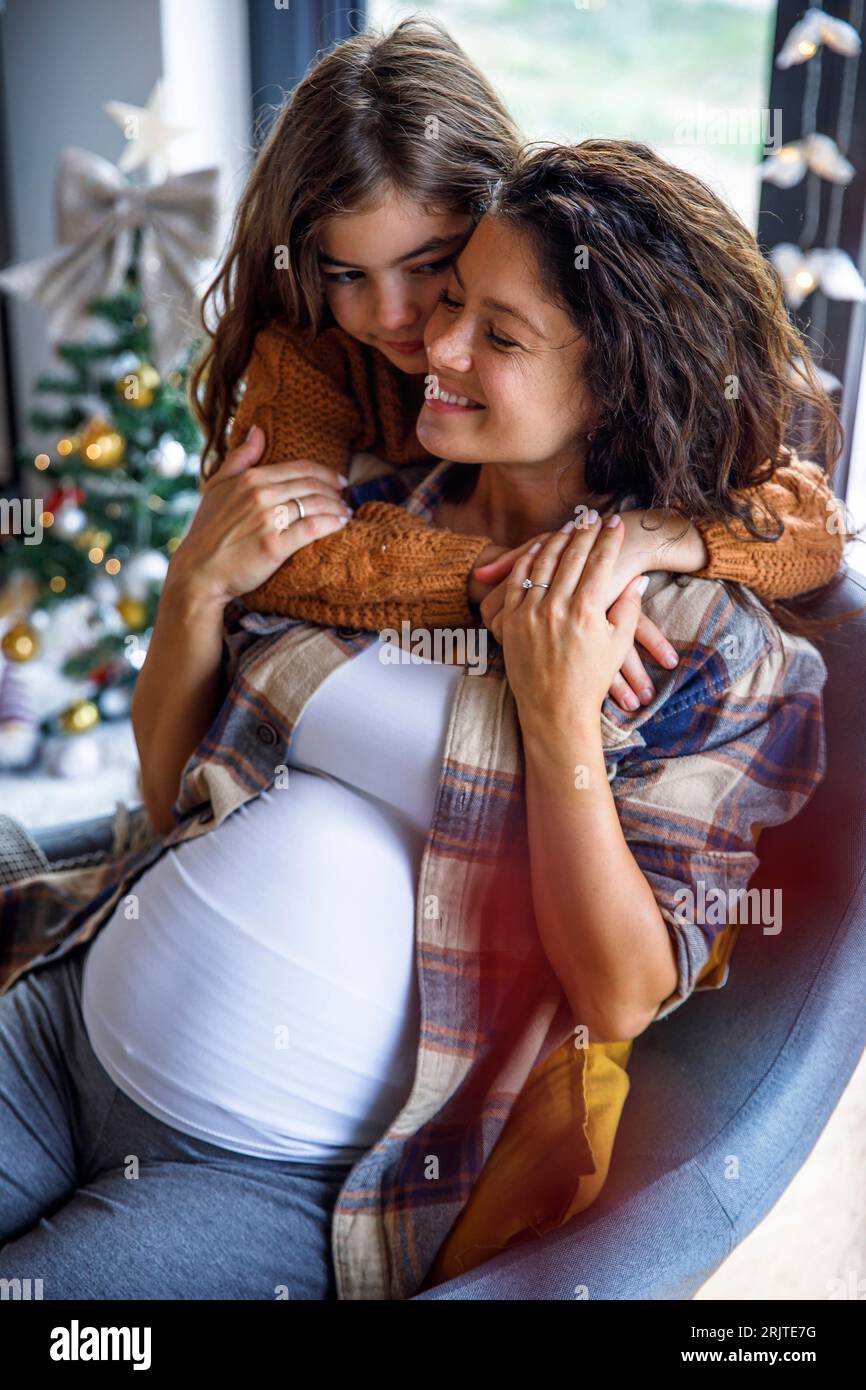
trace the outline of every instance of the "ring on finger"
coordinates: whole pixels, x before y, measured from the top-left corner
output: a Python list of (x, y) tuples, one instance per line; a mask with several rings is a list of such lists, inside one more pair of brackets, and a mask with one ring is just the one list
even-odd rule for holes
[(301, 499), (296, 497), (297, 498), (290, 499), (295, 502), (297, 506), (299, 511), (299, 515), (298, 520), (304, 519), (306, 514)]
[(527, 591), (535, 587), (550, 590), (555, 570), (567, 548), (566, 541), (570, 541), (575, 532), (593, 528), (599, 519), (597, 511), (591, 511), (588, 518), (582, 518), (579, 523), (572, 519), (550, 537), (537, 558), (543, 562), (542, 571), (550, 572), (551, 563), (554, 571), (551, 575), (551, 582), (535, 580), (530, 576), (521, 581), (521, 588)]

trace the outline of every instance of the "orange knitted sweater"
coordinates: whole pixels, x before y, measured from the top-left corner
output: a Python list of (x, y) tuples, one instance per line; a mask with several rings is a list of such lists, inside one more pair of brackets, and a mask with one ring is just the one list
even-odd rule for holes
[[(411, 381), (382, 355), (336, 327), (326, 328), (310, 346), (287, 321), (274, 320), (257, 334), (228, 438), (230, 449), (241, 443), (254, 423), (262, 428), (267, 439), (260, 463), (299, 458), (313, 459), (348, 475), (351, 455), (366, 451), (396, 466), (426, 460), (436, 463), (414, 436), (417, 407)], [(301, 549), (243, 601), (263, 613), (281, 613), (330, 626), (346, 625), (369, 630), (398, 626), (404, 619), (419, 627), (475, 625), (466, 592), (471, 571), (489, 539), (431, 527), (393, 503), (369, 502), (362, 505), (344, 528)], [(733, 523), (733, 535), (722, 523), (700, 525), (710, 561), (697, 576), (735, 580), (749, 587), (763, 600), (782, 599), (819, 587), (834, 576), (843, 558), (844, 535), (827, 521), (840, 507), (818, 465), (793, 457), (755, 496), (771, 503), (786, 526), (782, 537), (772, 544), (754, 540), (739, 523)]]

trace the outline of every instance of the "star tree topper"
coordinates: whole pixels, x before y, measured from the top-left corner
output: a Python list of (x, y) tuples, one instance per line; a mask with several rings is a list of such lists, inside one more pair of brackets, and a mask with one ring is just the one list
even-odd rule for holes
[(169, 148), (172, 142), (189, 133), (189, 128), (174, 125), (164, 118), (162, 107), (163, 97), (163, 83), (161, 78), (152, 89), (146, 108), (115, 101), (105, 103), (104, 110), (123, 130), (128, 142), (117, 164), (118, 168), (125, 173), (148, 163), (165, 166), (157, 169), (151, 167), (150, 175), (167, 173)]

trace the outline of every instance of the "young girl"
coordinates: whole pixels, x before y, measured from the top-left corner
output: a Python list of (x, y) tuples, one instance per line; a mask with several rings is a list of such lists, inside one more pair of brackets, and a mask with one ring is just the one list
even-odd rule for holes
[[(363, 628), (475, 624), (471, 603), (488, 597), (487, 616), (501, 608), (505, 579), (517, 555), (480, 535), (413, 525), (400, 507), (369, 503), (347, 526), (340, 481), (354, 453), (368, 452), (398, 466), (435, 461), (416, 437), (414, 427), (426, 385), (422, 334), (489, 187), (514, 164), (520, 135), (493, 90), (442, 27), (414, 18), (381, 37), (366, 33), (348, 39), (315, 65), (277, 116), (240, 204), (232, 243), (210, 295), (222, 290), (222, 314), (193, 380), (192, 399), (206, 430), (206, 484), (192, 528), (172, 559), (147, 663), (138, 680), (133, 711), (145, 804), (158, 831), (170, 829), (183, 766), (212, 723), (226, 688), (220, 667), (225, 603), (242, 594), (256, 610)], [(844, 541), (831, 492), (819, 466), (795, 458), (743, 495), (739, 519), (703, 510), (695, 527), (674, 513), (638, 510), (625, 512), (625, 542), (615, 568), (611, 603), (640, 572), (661, 569), (741, 582), (769, 604), (824, 585), (840, 567)], [(654, 684), (633, 649), (610, 692), (622, 709), (635, 709), (653, 698)], [(645, 617), (636, 636), (662, 667), (676, 660), (670, 645)], [(236, 446), (218, 469), (238, 387), (245, 384), (228, 441)], [(475, 562), (496, 556), (499, 563), (473, 574)], [(275, 529), (275, 508), (292, 520), (282, 531)], [(606, 449), (603, 430), (594, 441), (599, 457)]]

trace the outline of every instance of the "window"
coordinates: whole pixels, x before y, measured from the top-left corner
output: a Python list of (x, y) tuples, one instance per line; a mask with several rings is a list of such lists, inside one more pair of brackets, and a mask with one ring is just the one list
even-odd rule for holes
[(419, 11), (439, 19), (495, 86), (527, 137), (575, 141), (590, 135), (637, 140), (651, 145), (661, 156), (695, 173), (732, 205), (750, 228), (755, 231), (761, 189), (757, 169), (774, 137), (774, 122), (767, 108), (776, 8), (774, 0), (608, 0), (432, 0), (422, 7), (388, 0), (367, 0), (368, 22), (377, 29)]

